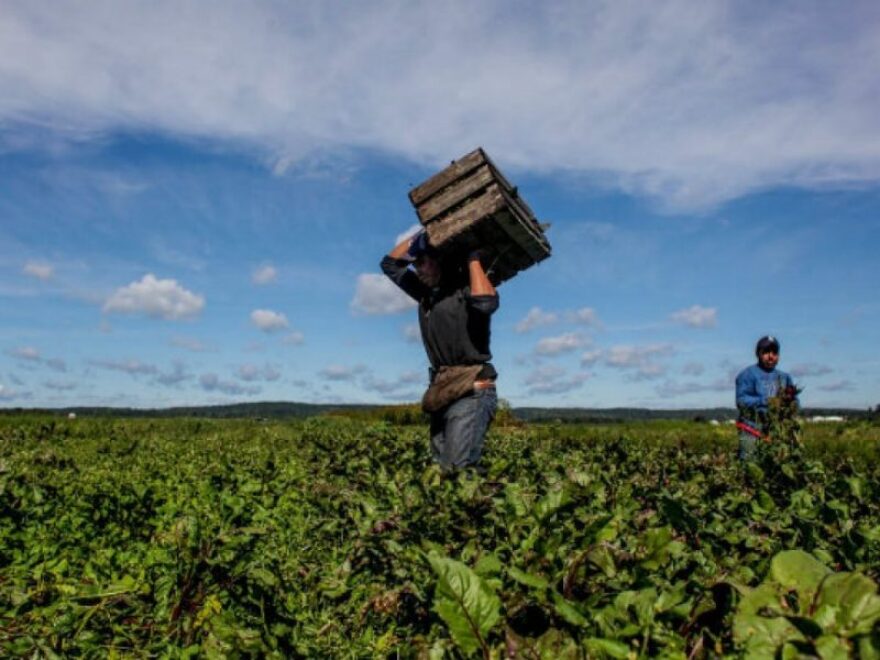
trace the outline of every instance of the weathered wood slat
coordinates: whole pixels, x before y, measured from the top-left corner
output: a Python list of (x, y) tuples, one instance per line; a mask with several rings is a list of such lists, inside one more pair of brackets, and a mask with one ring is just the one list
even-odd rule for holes
[(495, 180), (493, 173), (488, 164), (483, 163), (475, 170), (471, 172), (467, 178), (458, 180), (455, 185), (451, 186), (424, 201), (416, 210), (422, 224), (428, 224), (433, 221), (453, 207), (458, 205), (477, 194)]
[(470, 200), (468, 204), (462, 206), (448, 215), (444, 216), (442, 221), (429, 223), (426, 228), (431, 244), (439, 248), (451, 238), (465, 230), (473, 223), (493, 214), (502, 208), (504, 203), (504, 198), (497, 184), (492, 184), (485, 189), (483, 194)]
[(449, 185), (486, 161), (485, 153), (479, 148), (455, 161), (449, 166), (410, 191), (409, 197), (414, 206), (420, 205), (428, 198)]
[(463, 157), (410, 192), (410, 197), (433, 245), (449, 256), (461, 255), (478, 248), (485, 254), (484, 265), (492, 282), (498, 284), (550, 256), (550, 245), (531, 209), (481, 148)]

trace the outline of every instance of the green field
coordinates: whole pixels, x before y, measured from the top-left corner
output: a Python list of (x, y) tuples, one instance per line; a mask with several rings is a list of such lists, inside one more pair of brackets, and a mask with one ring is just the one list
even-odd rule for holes
[(760, 461), (744, 467), (733, 458), (736, 436), (732, 427), (680, 422), (602, 425), (532, 425), (493, 428), (487, 441), (486, 474), (445, 477), (429, 464), (425, 426), (328, 417), (276, 422), (181, 419), (67, 419), (45, 416), (3, 416), (0, 424), (0, 655), (33, 657), (470, 657), (571, 658), (594, 657), (880, 657), (880, 428), (865, 423), (806, 426), (803, 452), (768, 444)]

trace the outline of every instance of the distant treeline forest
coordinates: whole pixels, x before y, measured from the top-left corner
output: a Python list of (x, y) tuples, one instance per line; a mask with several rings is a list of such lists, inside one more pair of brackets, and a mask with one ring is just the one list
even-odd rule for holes
[[(30, 413), (87, 416), (133, 417), (263, 418), (269, 419), (302, 418), (326, 415), (334, 415), (374, 420), (381, 419), (396, 423), (421, 423), (425, 420), (417, 404), (386, 405), (352, 404), (316, 404), (293, 402), (256, 402), (224, 405), (157, 408), (97, 407), (73, 407), (52, 409), (40, 408), (8, 408), (0, 410), (0, 414), (15, 414)], [(500, 421), (583, 423), (600, 423), (663, 420), (689, 420), (700, 422), (734, 420), (737, 414), (734, 408), (653, 409), (643, 408), (571, 408), (511, 407), (503, 401), (499, 413)], [(823, 408), (804, 408), (804, 417), (823, 416), (842, 416), (849, 420), (880, 420), (880, 404), (873, 409)]]

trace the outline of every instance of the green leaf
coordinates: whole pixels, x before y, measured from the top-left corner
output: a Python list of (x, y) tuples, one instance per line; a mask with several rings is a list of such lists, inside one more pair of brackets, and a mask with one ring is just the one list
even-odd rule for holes
[(630, 650), (629, 646), (619, 641), (599, 638), (587, 638), (584, 643), (588, 652), (590, 657), (625, 659), (629, 657)]
[(523, 571), (515, 567), (508, 567), (508, 573), (512, 579), (521, 584), (530, 587), (538, 589), (543, 589), (547, 588), (549, 584), (546, 578)]
[(782, 617), (771, 618), (754, 615), (736, 616), (734, 623), (733, 632), (735, 641), (744, 648), (746, 657), (753, 658), (771, 658), (775, 656), (778, 648), (789, 641), (800, 641), (804, 639), (802, 635), (792, 624)]
[(851, 656), (850, 648), (846, 641), (835, 636), (826, 635), (821, 637), (816, 640), (815, 645), (816, 650), (822, 660), (848, 660)]
[(829, 576), (823, 583), (817, 598), (817, 609), (816, 618), (822, 620), (821, 624), (826, 632), (832, 632), (846, 637), (870, 633), (876, 622), (880, 620), (880, 597), (877, 593), (877, 586), (869, 577), (856, 573), (840, 573)]
[(587, 627), (590, 623), (588, 619), (582, 614), (576, 608), (557, 592), (553, 591), (552, 596), (554, 607), (557, 613), (561, 617), (566, 621), (571, 624), (578, 627)]
[(830, 570), (810, 554), (801, 550), (791, 550), (781, 552), (774, 556), (771, 562), (770, 574), (774, 580), (785, 588), (796, 590), (801, 597), (801, 607), (808, 607), (812, 601), (823, 579), (829, 574)]
[(434, 607), (449, 629), (454, 642), (467, 654), (472, 654), (486, 646), (485, 638), (500, 619), (501, 601), (492, 589), (472, 570), (462, 563), (447, 557), (431, 555), (427, 559), (438, 577)]

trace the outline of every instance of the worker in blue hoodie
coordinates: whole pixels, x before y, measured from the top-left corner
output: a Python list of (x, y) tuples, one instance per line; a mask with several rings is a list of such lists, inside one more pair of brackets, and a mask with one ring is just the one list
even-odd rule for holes
[(795, 391), (794, 384), (790, 375), (776, 368), (779, 361), (780, 344), (774, 336), (764, 336), (758, 340), (755, 351), (758, 362), (742, 370), (736, 377), (736, 403), (739, 413), (736, 425), (739, 430), (739, 459), (748, 461), (754, 457), (757, 441), (766, 436), (768, 421), (768, 404), (770, 399), (784, 392), (790, 393)]

